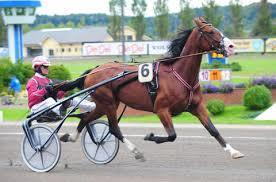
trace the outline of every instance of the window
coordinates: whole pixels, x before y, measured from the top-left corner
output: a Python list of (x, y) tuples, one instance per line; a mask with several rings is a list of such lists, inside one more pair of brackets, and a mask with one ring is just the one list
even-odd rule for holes
[(65, 51), (63, 47), (61, 50), (61, 52), (64, 52)]
[(68, 48), (68, 52), (71, 52), (71, 48)]
[(128, 41), (132, 41), (133, 39), (132, 35), (128, 35), (126, 39)]
[(12, 8), (4, 8), (4, 12), (6, 16), (12, 16), (13, 12), (12, 14)]
[(53, 49), (49, 49), (49, 56), (54, 56), (54, 50)]
[(23, 16), (21, 15), (25, 15), (25, 13), (26, 9), (24, 8), (16, 8), (16, 15)]
[(75, 52), (78, 52), (78, 48), (75, 48)]
[(31, 16), (34, 16), (35, 14), (36, 8), (29, 8), (28, 14)]

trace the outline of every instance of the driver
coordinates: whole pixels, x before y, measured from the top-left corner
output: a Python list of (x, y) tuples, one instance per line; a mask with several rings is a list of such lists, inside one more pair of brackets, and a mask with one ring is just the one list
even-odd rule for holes
[[(28, 105), (31, 110), (32, 114), (38, 111), (56, 104), (56, 99), (60, 99), (64, 97), (65, 93), (66, 92), (60, 91), (58, 91), (54, 97), (53, 94), (53, 83), (51, 79), (47, 78), (49, 71), (48, 69), (51, 64), (49, 60), (46, 57), (42, 56), (36, 56), (32, 61), (32, 67), (35, 71), (35, 75), (27, 82), (26, 89), (28, 93)], [(52, 109), (52, 112), (58, 116), (62, 116), (66, 114), (66, 110), (68, 107), (75, 106), (79, 103), (80, 99), (79, 97), (76, 97), (71, 100), (60, 105)], [(83, 100), (79, 105), (79, 107), (83, 110), (87, 112), (91, 112), (96, 106), (97, 105), (93, 102), (87, 101), (88, 100)]]

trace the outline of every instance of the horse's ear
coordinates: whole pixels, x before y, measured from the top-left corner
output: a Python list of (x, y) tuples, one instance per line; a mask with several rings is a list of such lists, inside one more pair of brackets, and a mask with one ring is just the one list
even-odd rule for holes
[(206, 23), (206, 20), (201, 16), (200, 15), (199, 20), (201, 20), (202, 23)]
[(200, 19), (199, 18), (195, 18), (194, 20), (195, 24), (199, 27), (201, 27), (202, 24)]

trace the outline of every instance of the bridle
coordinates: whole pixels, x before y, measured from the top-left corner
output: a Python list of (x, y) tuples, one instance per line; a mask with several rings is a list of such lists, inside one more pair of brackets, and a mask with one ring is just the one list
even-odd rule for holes
[(221, 33), (222, 36), (220, 40), (218, 40), (214, 39), (210, 34), (212, 33), (210, 33), (202, 30), (207, 26), (213, 27), (212, 26), (212, 24), (209, 24), (207, 23), (202, 26), (198, 28), (198, 30), (200, 34), (200, 36), (204, 38), (207, 42), (211, 48), (211, 49), (216, 51), (217, 53), (225, 55), (227, 54), (225, 49), (224, 42), (224, 38), (225, 38), (222, 33), (218, 30), (216, 29), (217, 31)]

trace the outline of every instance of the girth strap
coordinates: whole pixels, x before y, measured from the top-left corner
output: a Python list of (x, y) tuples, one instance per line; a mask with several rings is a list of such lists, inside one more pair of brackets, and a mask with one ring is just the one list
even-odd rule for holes
[(153, 65), (153, 79), (152, 81), (147, 83), (148, 89), (149, 94), (153, 105), (153, 107), (157, 96), (157, 91), (159, 87), (158, 78), (158, 73), (160, 62), (154, 62)]
[(184, 80), (176, 71), (172, 66), (171, 68), (173, 73), (176, 78), (187, 88), (188, 88), (189, 92), (189, 98), (188, 103), (185, 109), (186, 110), (188, 109), (191, 104), (193, 98), (194, 92), (199, 86), (200, 85), (198, 81), (193, 87)]

